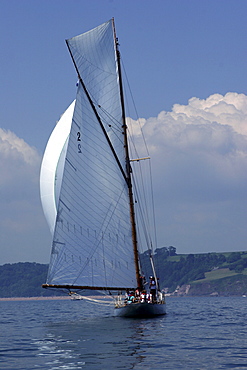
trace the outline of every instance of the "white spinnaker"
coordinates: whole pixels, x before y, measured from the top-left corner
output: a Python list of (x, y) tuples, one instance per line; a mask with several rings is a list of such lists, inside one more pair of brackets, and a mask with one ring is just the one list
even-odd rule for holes
[(64, 157), (67, 147), (67, 140), (70, 132), (75, 103), (75, 101), (71, 103), (71, 104), (60, 118), (51, 134), (45, 150), (42, 162), (40, 176), (40, 192), (42, 205), (44, 213), (52, 235), (53, 235), (57, 213), (58, 199), (60, 191), (62, 175), (64, 164)]
[[(65, 161), (50, 263), (47, 284), (76, 285), (94, 287), (132, 287), (136, 285), (127, 183), (119, 167), (108, 142), (81, 84), (79, 84)], [(73, 49), (72, 53), (74, 60), (79, 62), (78, 69), (106, 130), (118, 157), (120, 162), (125, 166), (120, 102), (112, 25), (111, 21), (83, 35), (69, 41), (69, 46)], [(97, 54), (99, 58), (92, 58)], [(87, 56), (81, 55), (83, 51)]]

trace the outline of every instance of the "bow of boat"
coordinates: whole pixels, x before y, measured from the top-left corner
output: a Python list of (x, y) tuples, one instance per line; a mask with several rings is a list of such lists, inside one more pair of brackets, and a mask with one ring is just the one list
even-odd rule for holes
[(162, 304), (154, 303), (155, 304), (143, 302), (145, 303), (132, 303), (128, 305), (117, 307), (114, 310), (114, 316), (119, 317), (127, 317), (142, 318), (153, 317), (163, 315), (167, 314), (166, 313), (166, 307), (165, 303), (160, 303)]

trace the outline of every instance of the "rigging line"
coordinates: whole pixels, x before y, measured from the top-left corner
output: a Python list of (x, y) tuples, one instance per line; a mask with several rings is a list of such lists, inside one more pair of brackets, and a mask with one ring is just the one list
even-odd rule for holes
[[(154, 236), (154, 243), (157, 249), (157, 237), (156, 222), (155, 215), (154, 202), (153, 185), (152, 178), (151, 163), (149, 163), (150, 181), (151, 205), (151, 209), (153, 222)], [(132, 144), (132, 145), (137, 158), (138, 156), (138, 151), (134, 141), (133, 135), (129, 135), (129, 138)], [(146, 242), (149, 249), (153, 252), (151, 233), (150, 233), (149, 237), (149, 241), (148, 243), (148, 238), (146, 236)], [(143, 177), (142, 172), (140, 169), (141, 177), (141, 181), (143, 190), (145, 205), (146, 203), (146, 199), (147, 193), (145, 197), (145, 187), (143, 183)], [(144, 217), (143, 209), (142, 207), (142, 211), (143, 223), (145, 223), (144, 218), (147, 218), (146, 219), (147, 224), (149, 224), (149, 231), (150, 229), (150, 224), (149, 219), (147, 214), (146, 213), (146, 217)], [(140, 128), (147, 153), (149, 154), (149, 153), (145, 139), (143, 135), (143, 130)], [(136, 183), (135, 182), (136, 190), (136, 194), (138, 194), (137, 188), (138, 188)], [(139, 126), (140, 126), (140, 123), (138, 118), (137, 122), (138, 120)], [(144, 225), (145, 229), (147, 229), (146, 225), (145, 227)]]
[(121, 139), (119, 135), (120, 134), (122, 134), (122, 129), (118, 126), (116, 124), (120, 125), (119, 121), (103, 108), (101, 107), (103, 106), (98, 106), (102, 111), (109, 119), (112, 124), (111, 126), (106, 120), (101, 117), (103, 122), (112, 129), (111, 131), (117, 139), (118, 140), (121, 145), (122, 143)]
[[(151, 238), (147, 238), (148, 233), (150, 236), (150, 229), (147, 214), (147, 206), (144, 210), (144, 207), (141, 206), (141, 202), (140, 197), (137, 190), (137, 185), (134, 179), (134, 184), (136, 191), (136, 195), (139, 212), (140, 214), (143, 227), (143, 231), (146, 236), (146, 242), (148, 247), (148, 239), (150, 239)], [(146, 208), (146, 212), (145, 210)]]
[[(150, 162), (147, 164), (149, 172), (149, 183), (150, 189), (148, 193), (150, 193), (148, 195), (144, 184), (143, 177), (142, 166), (139, 167), (141, 181), (143, 197), (143, 201), (145, 205), (146, 212), (144, 212), (144, 207), (139, 207), (142, 211), (145, 216), (147, 228), (150, 234), (150, 238), (149, 245), (152, 247), (150, 248), (153, 254), (151, 231), (153, 227), (153, 236), (154, 240), (153, 241), (156, 248), (157, 248), (157, 239), (156, 220), (155, 215), (154, 200), (153, 183), (152, 178), (151, 161), (147, 161)], [(151, 197), (150, 206), (151, 207), (152, 217), (149, 217), (147, 213), (148, 211), (147, 201), (147, 197)], [(142, 204), (142, 202), (140, 202), (140, 193), (138, 190), (138, 185), (136, 181), (133, 183), (135, 184), (136, 194), (137, 198), (139, 199), (138, 204)], [(137, 178), (133, 176), (134, 180)], [(143, 215), (143, 219), (144, 221), (144, 217)]]
[[(142, 215), (144, 224), (143, 228), (149, 230), (150, 240), (147, 239), (146, 242), (149, 249), (152, 250), (151, 223), (153, 226), (154, 242), (157, 247), (157, 238), (156, 227), (154, 207), (153, 185), (152, 183), (151, 164), (150, 161), (148, 165), (149, 173), (149, 190), (147, 195), (147, 190), (145, 185), (144, 184), (142, 166), (139, 166), (138, 169), (140, 181), (137, 182), (141, 184), (141, 188), (143, 200), (145, 207), (139, 207), (142, 212)], [(150, 218), (147, 213), (148, 211), (147, 202), (147, 198), (149, 198), (151, 193), (151, 202), (150, 200), (151, 205), (151, 209), (152, 217)], [(140, 206), (140, 196), (139, 187), (136, 181), (136, 177), (132, 177), (135, 178), (135, 194), (138, 198), (139, 199), (139, 203), (138, 203)], [(134, 140), (133, 135), (129, 135), (132, 145), (131, 149), (135, 149), (134, 150), (138, 158), (138, 153)], [(133, 172), (136, 173), (137, 171), (136, 166), (133, 167)], [(145, 208), (147, 210), (144, 212)], [(145, 213), (145, 218), (144, 216)]]
[(138, 121), (142, 136), (145, 146), (146, 149), (149, 156), (149, 154), (148, 147), (144, 136), (143, 131), (140, 124), (140, 121), (136, 106), (130, 85), (125, 68), (124, 63), (122, 58), (122, 64), (127, 84), (130, 94), (134, 108), (137, 119), (137, 121)]
[[(117, 125), (120, 125), (120, 122), (112, 115), (100, 105), (97, 105), (98, 104), (94, 102), (95, 106), (96, 104), (100, 110), (102, 110), (102, 111), (110, 120), (114, 125), (115, 130), (119, 132), (120, 133), (122, 133), (122, 129)], [(109, 125), (106, 121), (105, 123), (108, 125)]]
[[(157, 236), (156, 219), (154, 203), (154, 199), (153, 184), (152, 177), (151, 160), (149, 164), (150, 174), (151, 190), (151, 194), (152, 200), (151, 205), (152, 203), (153, 222), (154, 232), (154, 237), (155, 249), (157, 249)], [(154, 251), (152, 247), (152, 249), (152, 254)]]
[[(145, 147), (147, 151), (147, 152), (149, 156), (149, 152), (148, 148), (142, 128), (140, 124), (140, 121), (136, 106), (132, 92), (128, 78), (125, 68), (123, 60), (123, 57), (122, 59), (122, 64), (126, 80), (127, 84), (130, 94), (134, 108), (136, 114), (137, 120), (137, 121), (139, 124), (140, 129)], [(152, 207), (153, 218), (154, 222), (154, 236), (155, 240), (154, 240), (156, 248), (157, 248), (157, 234), (156, 221), (154, 205), (153, 185), (152, 179), (151, 160), (149, 164), (150, 168), (150, 175), (151, 187)], [(133, 145), (136, 151), (136, 148), (133, 141)], [(130, 137), (132, 141), (132, 136), (130, 136)]]
[[(140, 219), (143, 229), (143, 231), (145, 238), (148, 249), (151, 241), (151, 235), (150, 228), (147, 226), (148, 222), (147, 217), (147, 213), (145, 216), (145, 214), (142, 207), (140, 207), (140, 201), (137, 202), (139, 207), (138, 207), (141, 220)], [(135, 179), (133, 179), (135, 188), (136, 188), (136, 184)], [(137, 192), (137, 199), (139, 200), (139, 196)], [(145, 220), (146, 218), (146, 222)]]
[[(105, 109), (99, 104), (93, 95), (91, 91), (90, 93), (91, 99), (95, 107), (97, 107), (110, 119), (112, 123), (120, 125), (119, 124), (120, 122), (112, 115)], [(119, 129), (116, 125), (117, 131), (122, 132), (121, 127), (121, 125)], [(115, 88), (112, 88), (112, 92), (114, 89)], [(106, 122), (105, 122), (106, 124), (108, 123)], [(119, 94), (114, 94), (117, 95)], [(101, 118), (102, 120), (102, 117)]]
[[(147, 201), (148, 196), (146, 188), (144, 184), (142, 167), (140, 165), (139, 170), (139, 175), (141, 188), (143, 196), (143, 200), (145, 207), (139, 207), (142, 217), (143, 229), (145, 230), (149, 230), (149, 238), (148, 235), (148, 231), (146, 235), (146, 240), (147, 246), (149, 249), (152, 244), (151, 231), (150, 219), (147, 214), (148, 210)], [(154, 214), (154, 207), (153, 196), (151, 171), (149, 169), (150, 175), (149, 173), (150, 181), (150, 189), (149, 193), (151, 193), (151, 206), (152, 214)], [(135, 175), (133, 176), (135, 188), (135, 196), (137, 197), (139, 206), (141, 204), (140, 200), (140, 196), (139, 187), (137, 184)], [(138, 152), (132, 135), (129, 135), (130, 141), (131, 139), (132, 146), (137, 157), (138, 157)], [(155, 234), (154, 238), (156, 241), (156, 234)], [(135, 169), (134, 172), (138, 172)], [(144, 212), (144, 209), (146, 209), (146, 212)], [(150, 165), (149, 163), (149, 167), (150, 169)], [(155, 226), (154, 230), (156, 230)], [(156, 233), (155, 231), (153, 232)]]
[[(127, 126), (127, 129), (129, 133), (128, 136), (128, 138), (131, 144), (130, 149), (131, 154), (131, 158), (141, 158), (142, 155), (140, 155), (137, 149), (137, 147), (135, 143), (135, 136), (136, 136), (133, 132), (133, 126), (130, 130), (129, 126), (131, 125)], [(143, 153), (144, 159), (150, 159), (150, 156), (148, 151), (145, 145), (146, 152), (144, 155)]]
[[(135, 144), (133, 134), (130, 134), (130, 130), (127, 125), (127, 128), (129, 133), (128, 137), (130, 142), (132, 146), (132, 148), (130, 145), (131, 158), (139, 158), (142, 156), (140, 155), (139, 154), (137, 148)], [(149, 154), (148, 155), (149, 157)]]
[[(138, 186), (138, 184), (136, 180), (136, 176), (133, 176), (133, 177), (135, 181), (135, 193), (138, 199), (139, 203), (138, 202), (139, 207), (145, 215), (146, 222), (148, 226), (147, 229), (149, 229), (150, 235), (151, 235), (150, 229), (151, 231), (150, 223), (148, 215), (148, 209), (147, 200), (149, 196), (147, 192), (148, 189), (147, 188), (144, 184), (144, 178), (142, 168), (142, 166), (139, 162), (139, 167), (137, 163), (135, 166), (132, 167), (136, 170), (134, 170), (134, 174), (137, 173), (137, 166), (138, 166), (140, 182), (140, 186)], [(141, 190), (142, 194), (143, 202), (140, 201), (140, 192)], [(142, 204), (144, 203), (144, 206), (142, 207), (139, 205)], [(140, 187), (140, 191), (139, 190)]]
[[(143, 175), (141, 169), (139, 169), (140, 171), (140, 176), (142, 187), (142, 197), (140, 194), (139, 187), (136, 181), (136, 176), (132, 176), (133, 183), (134, 187), (134, 194), (137, 201), (138, 206), (137, 208), (139, 211), (142, 226), (145, 237), (147, 247), (150, 248), (149, 246), (151, 242), (151, 231), (149, 219), (148, 215), (147, 196), (145, 189), (143, 178)], [(144, 203), (144, 206), (141, 204)]]
[(87, 296), (82, 296), (83, 300), (86, 300), (90, 302), (90, 303), (102, 305), (103, 307), (103, 305), (108, 306), (112, 306), (112, 301), (108, 302), (106, 302), (99, 300), (91, 298), (90, 298)]
[[(133, 167), (133, 172), (134, 172), (132, 177), (133, 179), (134, 190), (135, 199), (136, 197), (138, 207), (136, 208), (139, 210), (140, 218), (140, 222), (141, 222), (146, 241), (147, 247), (149, 246), (152, 238), (151, 237), (151, 232), (150, 221), (148, 215), (148, 209), (147, 200), (148, 196), (144, 183), (142, 167), (141, 165), (138, 166), (138, 170), (136, 168), (137, 164)], [(136, 181), (137, 179), (136, 174), (137, 176), (137, 171), (138, 171), (138, 177), (141, 181)]]
[[(154, 256), (154, 248), (152, 240), (151, 231), (151, 227), (149, 230), (146, 226), (146, 221), (149, 226), (150, 227), (148, 215), (146, 213), (146, 218), (144, 212), (143, 207), (140, 206), (140, 202), (138, 202), (139, 207), (139, 211), (136, 215), (140, 216), (140, 221), (142, 225), (142, 228), (147, 247), (150, 254), (150, 257)], [(155, 218), (154, 207), (153, 196), (153, 192), (151, 192), (152, 202), (151, 201), (153, 216), (153, 230), (152, 234), (154, 239), (155, 248), (157, 249), (157, 239), (156, 227)], [(134, 186), (136, 187), (137, 185), (134, 177), (133, 182), (134, 180)], [(139, 198), (139, 194), (136, 189), (137, 197), (138, 200)], [(140, 229), (138, 225), (138, 231), (140, 235)], [(154, 263), (154, 258), (153, 260), (153, 265)], [(152, 181), (152, 177), (151, 180), (149, 181)]]
[[(147, 205), (148, 193), (147, 180), (146, 176), (143, 172), (143, 168), (142, 163), (144, 162), (139, 162), (134, 164), (133, 169), (134, 167), (137, 175), (137, 169), (136, 167), (138, 166), (140, 180), (139, 181), (139, 186), (141, 186), (140, 190), (141, 190), (144, 198), (144, 203), (147, 211)], [(145, 167), (147, 164), (148, 163), (145, 163)], [(145, 176), (145, 180), (144, 182), (144, 178)], [(138, 193), (141, 194), (140, 192)]]

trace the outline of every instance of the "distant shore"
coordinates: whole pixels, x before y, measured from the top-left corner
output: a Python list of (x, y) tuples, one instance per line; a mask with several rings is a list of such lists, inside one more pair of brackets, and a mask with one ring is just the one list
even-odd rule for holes
[(42, 300), (64, 300), (71, 299), (71, 297), (69, 296), (50, 296), (48, 297), (18, 297), (4, 298), (0, 298), (0, 301), (25, 301)]
[[(67, 295), (69, 296), (56, 296), (38, 297), (14, 297), (4, 298), (0, 298), (0, 301), (34, 301), (53, 300), (71, 300), (71, 296)], [(96, 296), (85, 296), (85, 301), (87, 298), (94, 299), (102, 299), (109, 298), (104, 295), (100, 296), (100, 295)]]

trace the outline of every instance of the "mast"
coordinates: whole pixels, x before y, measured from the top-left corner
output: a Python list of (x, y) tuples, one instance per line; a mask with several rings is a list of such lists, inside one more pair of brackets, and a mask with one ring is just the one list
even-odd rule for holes
[(124, 138), (124, 145), (126, 165), (126, 173), (128, 189), (129, 200), (130, 210), (130, 217), (132, 229), (132, 239), (133, 245), (134, 259), (136, 275), (137, 286), (142, 289), (142, 281), (140, 273), (139, 260), (137, 242), (137, 236), (135, 218), (134, 202), (133, 197), (131, 175), (131, 170), (129, 154), (127, 135), (127, 129), (125, 111), (124, 97), (123, 90), (122, 75), (121, 71), (120, 52), (118, 48), (119, 44), (116, 35), (116, 31), (115, 27), (114, 18), (112, 18), (113, 29), (114, 33), (114, 37), (116, 52), (119, 81), (120, 97), (122, 112), (122, 126)]

